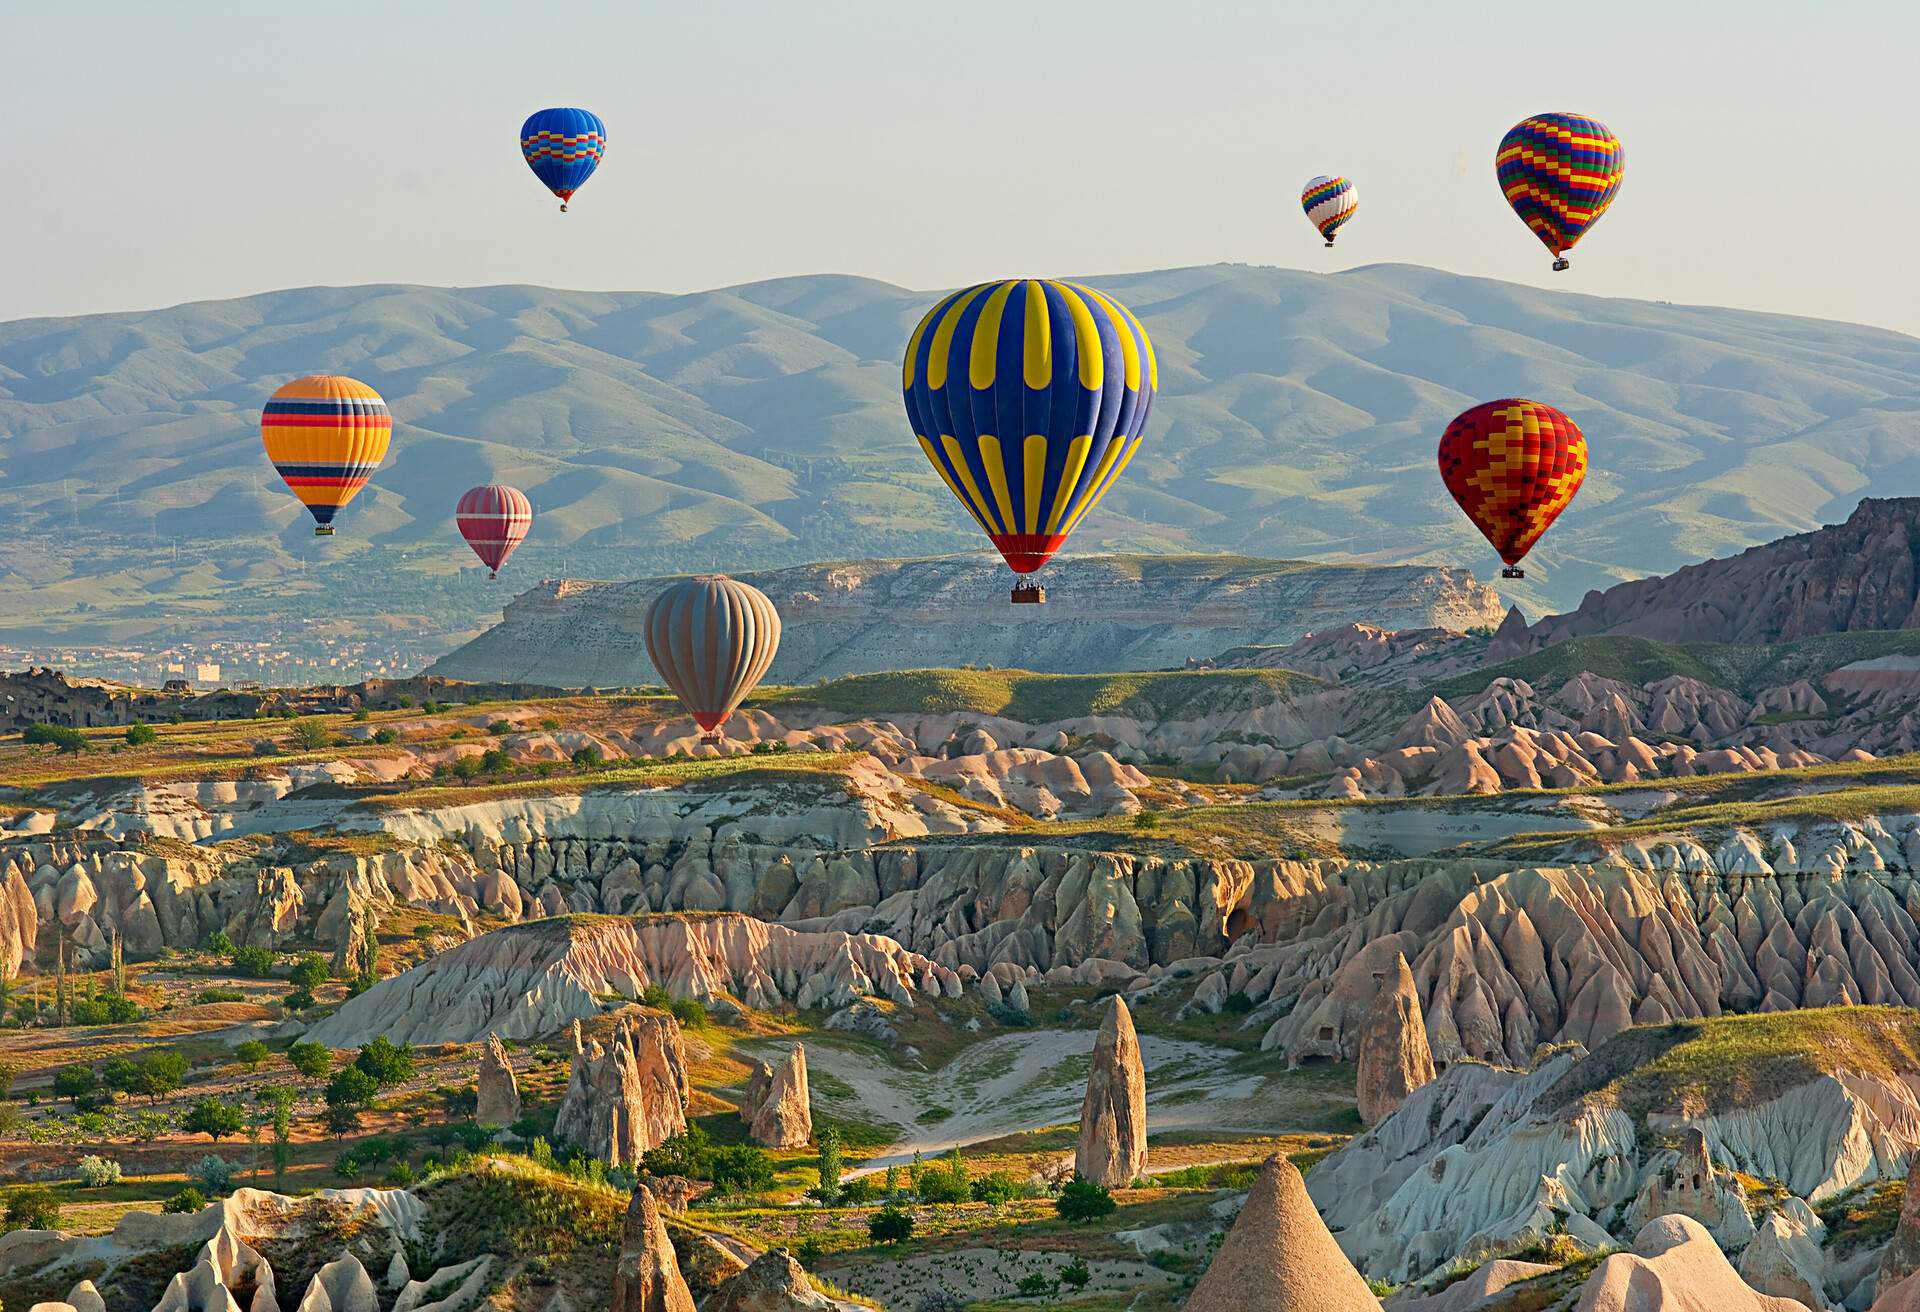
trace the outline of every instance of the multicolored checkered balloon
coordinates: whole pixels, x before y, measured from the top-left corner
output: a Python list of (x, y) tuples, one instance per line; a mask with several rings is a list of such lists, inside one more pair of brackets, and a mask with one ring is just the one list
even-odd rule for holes
[(1618, 193), (1624, 178), (1624, 148), (1602, 122), (1579, 115), (1556, 112), (1532, 116), (1513, 127), (1503, 138), (1496, 156), (1497, 179), (1508, 204), (1556, 259), (1553, 266), (1556, 271), (1568, 268), (1566, 254), (1604, 213)]
[(1485, 403), (1463, 412), (1450, 423), (1439, 443), (1439, 471), (1449, 492), (1509, 566), (1508, 577), (1521, 577), (1515, 567), (1580, 490), (1588, 465), (1587, 444), (1579, 428), (1567, 415), (1551, 406), (1512, 397)]

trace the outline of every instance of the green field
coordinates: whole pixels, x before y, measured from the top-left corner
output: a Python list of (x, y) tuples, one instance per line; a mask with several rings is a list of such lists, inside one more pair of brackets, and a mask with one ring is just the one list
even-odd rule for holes
[(1308, 676), (1282, 670), (1226, 670), (1059, 675), (1010, 670), (929, 669), (860, 675), (781, 692), (759, 700), (765, 707), (814, 706), (844, 714), (974, 712), (1036, 724), (1103, 714), (1153, 720), (1192, 718), (1211, 713), (1249, 709), (1279, 701), (1300, 690), (1324, 685)]

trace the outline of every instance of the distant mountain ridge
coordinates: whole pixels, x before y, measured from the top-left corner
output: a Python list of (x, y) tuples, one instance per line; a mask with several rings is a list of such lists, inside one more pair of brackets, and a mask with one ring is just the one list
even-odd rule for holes
[[(505, 480), (529, 492), (538, 518), (511, 577), (635, 577), (704, 568), (743, 570), (846, 557), (907, 557), (975, 548), (978, 537), (912, 443), (899, 400), (899, 356), (914, 323), (938, 295), (851, 277), (814, 275), (684, 295), (388, 286), (302, 289), (138, 313), (0, 323), (0, 511), (12, 529), (0, 546), (0, 636), (218, 626), (225, 615), (327, 615), (353, 627), (407, 614), (410, 627), (472, 628), (481, 591), (452, 583), (473, 565), (451, 522), (452, 503), (468, 485)], [(1474, 400), (1521, 393), (1560, 405), (1584, 427), (1594, 456), (1588, 485), (1506, 594), (1536, 613), (1572, 605), (1587, 591), (1840, 518), (1863, 492), (1920, 492), (1920, 341), (1891, 332), (1795, 318), (1548, 292), (1406, 266), (1376, 266), (1330, 275), (1263, 267), (1213, 266), (1088, 279), (1139, 315), (1156, 343), (1162, 384), (1145, 448), (1073, 543), (1081, 551), (1211, 551), (1298, 559), (1425, 560), (1489, 571), (1494, 557), (1441, 490), (1432, 451), (1445, 421)], [(262, 456), (256, 427), (261, 400), (290, 375), (347, 372), (380, 389), (398, 420), (391, 457), (322, 550)]]
[[(916, 560), (836, 562), (737, 575), (765, 591), (782, 613), (782, 642), (768, 681), (789, 683), (889, 670), (980, 664), (1056, 673), (1165, 669), (1244, 643), (1284, 643), (1320, 627), (1378, 615), (1404, 626), (1489, 626), (1502, 615), (1497, 595), (1462, 571), (1420, 566), (1356, 567), (1218, 556), (1078, 556), (1059, 558), (1047, 571), (1052, 600), (1045, 606), (1014, 606), (1007, 599), (1009, 573), (995, 556), (979, 554)], [(474, 682), (503, 678), (558, 687), (621, 687), (658, 682), (641, 637), (646, 608), (670, 580), (657, 578), (618, 583), (547, 581), (511, 600), (501, 623), (438, 661), (425, 673)]]

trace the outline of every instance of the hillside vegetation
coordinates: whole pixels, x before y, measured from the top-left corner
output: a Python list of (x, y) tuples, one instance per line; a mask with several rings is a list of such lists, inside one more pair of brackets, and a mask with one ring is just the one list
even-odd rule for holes
[[(625, 576), (971, 549), (979, 537), (910, 440), (897, 389), (901, 345), (939, 292), (824, 274), (683, 295), (569, 292), (522, 286), (308, 288), (151, 311), (0, 324), (0, 482), (13, 532), (0, 545), (0, 610), (12, 631), (135, 632), (193, 611), (202, 634), (229, 617), (309, 619), (317, 603), (347, 628), (470, 628), (496, 605), (447, 522), (460, 485), (500, 480), (528, 491), (537, 517), (512, 576)], [(1157, 346), (1161, 381), (1148, 442), (1075, 541), (1076, 550), (1214, 550), (1299, 558), (1495, 564), (1433, 475), (1431, 445), (1452, 414), (1520, 378), (1534, 394), (1579, 398), (1573, 413), (1606, 458), (1510, 595), (1535, 611), (1570, 607), (1588, 590), (1838, 519), (1864, 485), (1888, 494), (1920, 490), (1920, 458), (1907, 438), (1920, 385), (1920, 341), (1890, 332), (1781, 316), (1580, 296), (1389, 264), (1332, 274), (1224, 265), (1092, 278), (1140, 317)], [(379, 389), (399, 417), (389, 458), (322, 547), (262, 456), (256, 430), (260, 401), (288, 377), (317, 367), (350, 374)]]
[(785, 691), (760, 700), (765, 706), (814, 706), (844, 714), (904, 714), (967, 711), (1035, 723), (1102, 715), (1128, 716), (1146, 720), (1192, 718), (1220, 711), (1243, 710), (1277, 701), (1304, 687), (1319, 686), (1319, 680), (1284, 670), (1200, 671), (1058, 675), (1009, 670), (932, 669), (855, 676)]

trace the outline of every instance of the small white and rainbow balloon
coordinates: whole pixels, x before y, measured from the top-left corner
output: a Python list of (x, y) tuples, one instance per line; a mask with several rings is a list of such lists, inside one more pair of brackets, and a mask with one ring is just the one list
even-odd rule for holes
[(1357, 208), (1357, 193), (1353, 184), (1344, 177), (1323, 175), (1314, 178), (1305, 185), (1301, 199), (1306, 216), (1323, 238), (1327, 247), (1333, 247), (1337, 230), (1350, 219)]

